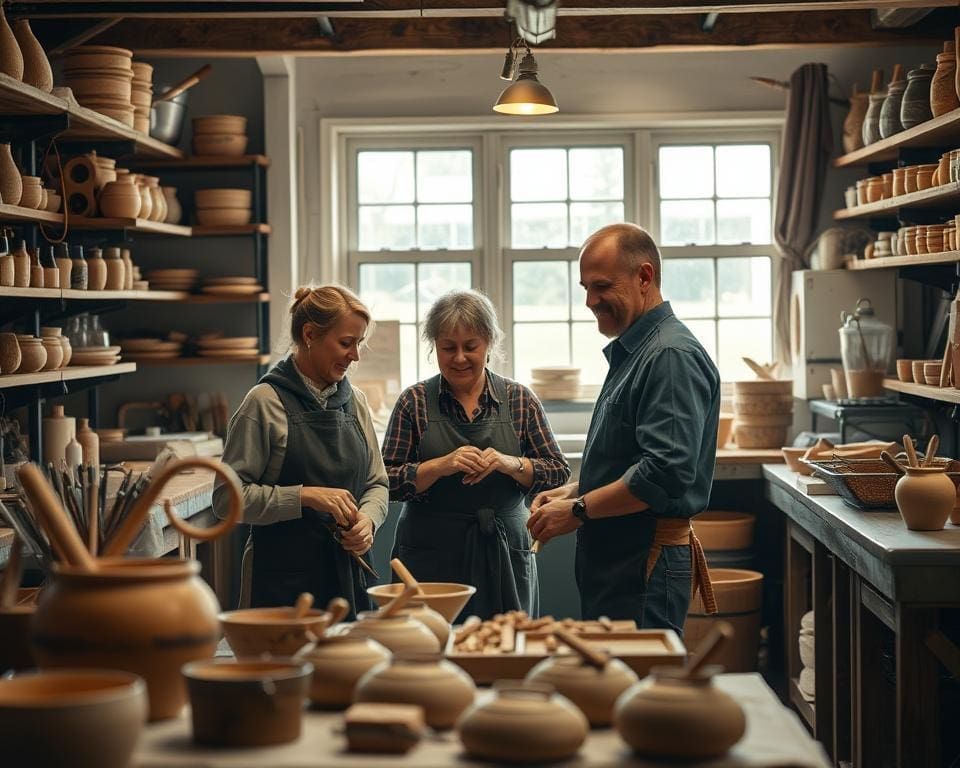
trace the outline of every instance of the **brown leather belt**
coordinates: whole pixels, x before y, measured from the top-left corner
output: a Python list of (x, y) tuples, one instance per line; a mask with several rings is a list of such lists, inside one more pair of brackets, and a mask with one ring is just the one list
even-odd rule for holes
[(691, 553), (691, 601), (699, 592), (706, 615), (718, 613), (717, 605), (706, 559), (703, 548), (688, 519), (668, 518), (658, 518), (653, 542), (648, 555), (646, 573), (648, 580), (659, 557), (663, 546), (676, 546), (689, 545)]

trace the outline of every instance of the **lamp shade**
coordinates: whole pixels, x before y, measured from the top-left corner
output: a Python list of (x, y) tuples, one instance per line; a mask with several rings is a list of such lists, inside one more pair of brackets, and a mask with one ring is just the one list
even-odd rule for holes
[(535, 74), (522, 73), (517, 80), (502, 91), (493, 109), (499, 113), (517, 115), (540, 115), (556, 113), (559, 109), (550, 90), (539, 82)]

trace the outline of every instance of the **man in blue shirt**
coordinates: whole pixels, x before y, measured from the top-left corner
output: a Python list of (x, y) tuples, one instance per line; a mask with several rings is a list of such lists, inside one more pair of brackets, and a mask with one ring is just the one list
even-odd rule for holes
[(534, 539), (542, 541), (577, 530), (576, 575), (584, 617), (634, 618), (640, 627), (673, 628), (681, 635), (693, 587), (700, 588), (707, 612), (716, 611), (703, 554), (688, 519), (706, 508), (713, 478), (720, 399), (720, 378), (715, 364), (687, 327), (677, 319), (661, 293), (661, 254), (649, 234), (639, 226), (624, 223), (604, 227), (589, 237), (580, 252), (580, 281), (587, 293), (587, 307), (595, 314), (600, 332), (613, 340), (603, 349), (610, 366), (591, 419), (578, 481), (538, 495), (533, 502), (528, 526)]

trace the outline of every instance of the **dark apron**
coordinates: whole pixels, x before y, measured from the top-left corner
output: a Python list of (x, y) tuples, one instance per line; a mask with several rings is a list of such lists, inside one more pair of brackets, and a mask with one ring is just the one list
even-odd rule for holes
[[(251, 601), (252, 607), (293, 605), (300, 592), (312, 592), (317, 606), (325, 606), (332, 597), (342, 596), (351, 604), (350, 619), (359, 611), (371, 609), (365, 573), (333, 537), (324, 523), (331, 520), (330, 514), (303, 509), (303, 518), (252, 527), (252, 538), (254, 550)], [(355, 402), (351, 397), (345, 409), (307, 409), (295, 394), (282, 387), (274, 387), (286, 411), (288, 428), (287, 448), (277, 484), (332, 487), (349, 490), (358, 502), (365, 491), (370, 459), (368, 447), (355, 412)]]
[[(493, 472), (477, 485), (464, 485), (462, 473), (439, 479), (424, 494), (426, 500), (406, 502), (399, 518), (393, 556), (399, 557), (418, 580), (426, 582), (457, 582), (477, 586), (477, 592), (456, 620), (472, 615), (487, 619), (498, 613), (521, 609), (533, 616), (539, 611), (536, 563), (530, 551), (531, 542), (526, 526), (528, 512), (524, 504), (525, 492), (513, 479), (499, 472)], [(491, 375), (490, 383), (501, 406), (489, 418), (469, 423), (454, 422), (439, 411), (439, 374), (426, 382), (427, 413), (428, 423), (419, 445), (419, 459), (425, 461), (444, 456), (466, 444), (482, 449), (491, 447), (507, 455), (521, 455), (519, 441), (511, 420), (502, 381)]]

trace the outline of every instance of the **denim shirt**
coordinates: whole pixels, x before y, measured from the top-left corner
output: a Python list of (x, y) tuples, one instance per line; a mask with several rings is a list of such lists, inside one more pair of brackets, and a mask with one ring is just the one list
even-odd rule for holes
[(704, 510), (708, 504), (714, 470), (720, 398), (720, 378), (716, 366), (688, 328), (676, 318), (666, 301), (636, 319), (627, 330), (603, 349), (610, 366), (591, 419), (583, 455), (578, 492), (583, 494), (621, 478), (634, 496), (650, 505), (647, 516), (688, 518)]

